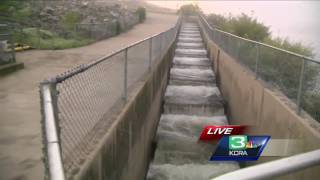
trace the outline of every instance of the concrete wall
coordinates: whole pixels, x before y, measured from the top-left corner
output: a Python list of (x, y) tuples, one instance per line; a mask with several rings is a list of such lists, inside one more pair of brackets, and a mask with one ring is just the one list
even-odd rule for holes
[(173, 54), (173, 45), (162, 60), (158, 60), (151, 73), (146, 75), (146, 77), (137, 83), (129, 92), (128, 102), (120, 112), (114, 115), (115, 119), (113, 125), (109, 128), (107, 133), (92, 157), (82, 168), (75, 177), (75, 179), (91, 180), (103, 180), (122, 179), (139, 180), (144, 179), (148, 167), (151, 150), (151, 144), (156, 132), (157, 125), (160, 118), (162, 103), (162, 98), (166, 88), (169, 70)]
[[(266, 88), (265, 83), (256, 79), (254, 74), (251, 71), (240, 64), (234, 59), (227, 54), (218, 46), (207, 38), (209, 37), (202, 32), (207, 47), (212, 64), (217, 76), (218, 84), (224, 98), (227, 102), (227, 108), (230, 124), (237, 125), (239, 124), (252, 126), (249, 130), (249, 134), (266, 135), (271, 135), (271, 138), (278, 139), (283, 139), (287, 138), (294, 139), (298, 139), (302, 140), (302, 144), (300, 148), (302, 152), (304, 152), (320, 148), (320, 128), (319, 123), (306, 115), (303, 117), (299, 116), (295, 111), (293, 103), (280, 92)], [(320, 166), (286, 176), (289, 179), (316, 179), (320, 177)], [(261, 157), (258, 162), (259, 163), (279, 158), (280, 157)]]

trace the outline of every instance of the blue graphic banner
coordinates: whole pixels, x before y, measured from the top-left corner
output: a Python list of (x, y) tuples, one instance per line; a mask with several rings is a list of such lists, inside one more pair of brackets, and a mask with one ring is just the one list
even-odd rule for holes
[(223, 136), (219, 142), (219, 143), (215, 151), (210, 159), (212, 161), (254, 161), (258, 160), (263, 150), (267, 144), (270, 138), (270, 136), (256, 136), (238, 135), (234, 135), (232, 136)]

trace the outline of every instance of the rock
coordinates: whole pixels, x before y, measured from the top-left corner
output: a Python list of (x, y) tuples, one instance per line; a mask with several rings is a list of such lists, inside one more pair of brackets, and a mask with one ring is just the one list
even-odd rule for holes
[(12, 13), (16, 11), (16, 8), (14, 6), (10, 6), (8, 10), (8, 12)]
[(96, 21), (96, 17), (92, 16), (88, 16), (80, 22), (82, 23), (80, 24), (86, 24), (95, 23), (99, 23)]
[(81, 7), (83, 8), (87, 8), (89, 3), (90, 2), (85, 1), (81, 3)]
[(57, 16), (53, 16), (51, 15), (47, 17), (47, 21), (51, 23), (56, 23), (60, 20), (59, 19)]
[(110, 14), (114, 17), (119, 17), (120, 13), (115, 11), (110, 11)]
[(55, 10), (54, 9), (54, 8), (50, 6), (47, 6), (42, 10), (48, 14), (53, 14)]

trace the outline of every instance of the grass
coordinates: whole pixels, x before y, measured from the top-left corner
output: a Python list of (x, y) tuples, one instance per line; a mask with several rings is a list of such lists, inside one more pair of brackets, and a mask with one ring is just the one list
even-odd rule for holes
[(25, 28), (21, 31), (15, 33), (15, 38), (18, 43), (20, 43), (28, 45), (34, 48), (41, 49), (62, 49), (73, 48), (82, 46), (87, 45), (95, 41), (93, 39), (83, 38), (74, 34), (70, 37), (72, 38), (67, 38), (61, 37), (54, 33), (50, 31), (41, 29), (37, 30), (36, 28)]

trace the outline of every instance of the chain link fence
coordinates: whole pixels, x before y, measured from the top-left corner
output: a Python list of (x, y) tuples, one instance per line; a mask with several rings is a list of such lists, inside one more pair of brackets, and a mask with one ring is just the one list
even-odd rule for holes
[(256, 77), (261, 79), (276, 88), (280, 90), (297, 105), (297, 112), (299, 115), (302, 109), (311, 115), (316, 120), (320, 123), (320, 62), (305, 56), (294, 53), (268, 45), (247, 39), (239, 37), (212, 27), (210, 26), (203, 16), (199, 16), (200, 22), (202, 27), (212, 40), (218, 45), (227, 53), (246, 67), (255, 73)]
[(83, 46), (93, 42), (114, 36), (126, 31), (135, 25), (141, 22), (140, 15), (137, 11), (137, 7), (127, 8), (120, 2), (104, 2), (105, 6), (93, 1), (84, 2), (80, 1), (74, 1), (56, 0), (52, 1), (42, 0), (38, 1), (32, 0), (12, 3), (4, 2), (3, 17), (0, 18), (5, 23), (10, 24), (11, 29), (10, 34), (12, 34), (15, 42), (21, 45), (22, 49), (27, 49), (26, 46), (39, 49), (63, 49)]
[[(173, 28), (166, 31), (138, 42), (91, 63), (82, 65), (41, 83), (40, 90), (41, 99), (45, 162), (48, 177), (52, 178), (57, 177), (69, 179), (79, 171), (79, 167), (85, 162), (88, 156), (92, 152), (103, 135), (105, 135), (113, 122), (111, 115), (123, 107), (127, 100), (128, 94), (128, 90), (144, 77), (144, 75), (152, 70), (153, 64), (164, 56), (174, 41), (180, 24), (180, 19)], [(53, 145), (59, 147), (60, 149), (53, 150)]]
[(119, 34), (124, 31), (129, 29), (139, 22), (138, 16), (136, 20), (130, 24), (126, 24), (126, 26), (120, 26), (119, 21), (113, 21), (102, 23), (88, 23), (74, 24), (68, 28), (63, 29), (57, 25), (53, 25), (49, 27), (42, 27), (41, 25), (37, 25), (25, 27), (18, 24), (13, 24), (14, 28), (13, 32), (14, 36), (14, 41), (19, 43), (22, 45), (27, 45), (33, 48), (42, 49), (61, 49), (82, 46), (91, 43), (95, 41), (101, 40), (112, 37)]

